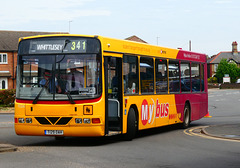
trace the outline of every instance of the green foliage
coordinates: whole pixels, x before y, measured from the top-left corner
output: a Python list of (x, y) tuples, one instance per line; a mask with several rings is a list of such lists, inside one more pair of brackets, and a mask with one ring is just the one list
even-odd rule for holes
[(212, 77), (208, 78), (208, 83), (217, 83), (217, 78), (215, 77)]
[(231, 83), (235, 83), (236, 81), (240, 76), (240, 67), (239, 69), (235, 63), (230, 63), (226, 60), (228, 59), (222, 59), (219, 64), (217, 70), (216, 75), (219, 79), (221, 83), (222, 81), (222, 80), (225, 74), (229, 74), (229, 76), (231, 79)]
[(14, 89), (8, 89), (4, 90), (0, 90), (0, 104), (2, 104), (4, 106), (9, 107), (13, 107), (14, 105), (16, 90)]
[(230, 63), (229, 66), (229, 75), (231, 78), (231, 82), (234, 83), (235, 83), (237, 79), (240, 75), (238, 72), (239, 72), (239, 69), (236, 64), (232, 63)]

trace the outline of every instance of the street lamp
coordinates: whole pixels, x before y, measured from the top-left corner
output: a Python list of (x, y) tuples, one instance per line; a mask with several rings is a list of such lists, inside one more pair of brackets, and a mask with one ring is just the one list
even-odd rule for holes
[(191, 40), (189, 40), (189, 51), (191, 51), (192, 43), (191, 45)]

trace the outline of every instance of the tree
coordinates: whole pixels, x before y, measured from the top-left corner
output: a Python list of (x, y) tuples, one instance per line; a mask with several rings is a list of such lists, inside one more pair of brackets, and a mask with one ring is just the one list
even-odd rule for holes
[(239, 69), (235, 63), (229, 63), (229, 75), (231, 79), (231, 82), (234, 83), (236, 82), (239, 76), (239, 72), (238, 74), (239, 70), (237, 69)]
[(216, 74), (216, 75), (219, 79), (221, 83), (222, 81), (222, 80), (225, 74), (229, 74), (230, 79), (231, 77), (231, 82), (234, 83), (235, 83), (238, 77), (240, 77), (240, 67), (239, 69), (235, 63), (231, 63), (226, 60), (228, 59), (222, 59), (219, 64), (218, 67)]

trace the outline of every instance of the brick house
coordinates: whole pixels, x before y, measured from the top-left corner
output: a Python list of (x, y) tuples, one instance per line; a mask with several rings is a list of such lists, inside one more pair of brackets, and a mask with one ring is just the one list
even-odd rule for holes
[(235, 40), (232, 44), (232, 51), (223, 52), (223, 51), (218, 53), (218, 54), (213, 56), (209, 59), (207, 60), (208, 66), (208, 77), (211, 77), (215, 75), (219, 64), (222, 59), (227, 59), (228, 62), (232, 62), (237, 64), (238, 67), (240, 67), (240, 52), (238, 52), (237, 45), (238, 45), (236, 41)]
[(131, 36), (125, 39), (126, 40), (135, 41), (135, 42), (148, 43), (135, 35), (134, 35), (132, 36)]
[(63, 34), (59, 32), (38, 32), (18, 31), (1, 31), (0, 29), (0, 89), (12, 89), (16, 88), (16, 73), (17, 59), (18, 41), (20, 37), (49, 34)]

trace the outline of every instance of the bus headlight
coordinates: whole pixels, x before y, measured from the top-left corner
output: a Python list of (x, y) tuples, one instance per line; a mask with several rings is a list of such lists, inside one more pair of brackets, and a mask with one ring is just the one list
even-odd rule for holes
[(26, 123), (32, 123), (32, 118), (26, 118)]
[(82, 124), (82, 118), (76, 118), (75, 121), (76, 124)]
[(24, 118), (18, 118), (18, 123), (25, 123), (25, 122)]
[(84, 123), (85, 124), (90, 124), (91, 122), (90, 118), (85, 118), (83, 119)]

